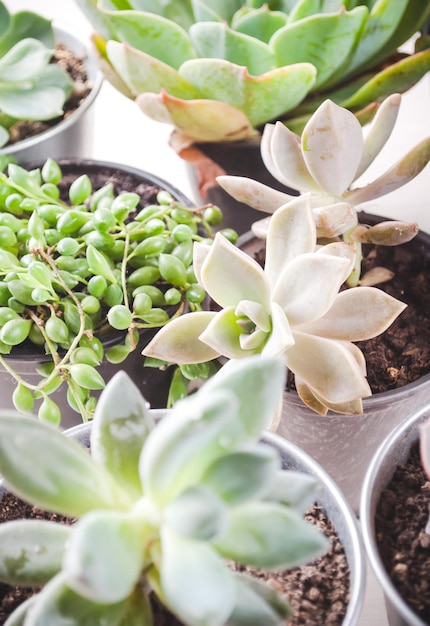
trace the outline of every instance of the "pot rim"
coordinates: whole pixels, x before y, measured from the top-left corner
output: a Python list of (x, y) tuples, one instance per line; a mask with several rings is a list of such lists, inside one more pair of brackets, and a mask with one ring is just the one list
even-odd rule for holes
[[(30, 148), (63, 132), (77, 121), (93, 103), (101, 88), (104, 78), (102, 72), (98, 69), (92, 49), (87, 39), (79, 35), (76, 29), (60, 22), (54, 20), (52, 24), (56, 41), (62, 43), (62, 39), (73, 40), (76, 46), (79, 44), (84, 49), (83, 60), (90, 78), (93, 84), (92, 89), (80, 106), (65, 119), (61, 120), (58, 124), (37, 134), (0, 149), (0, 154), (13, 156), (22, 151)], [(73, 44), (68, 45), (73, 49)]]
[(419, 437), (418, 427), (420, 423), (430, 419), (430, 401), (410, 415), (395, 428), (391, 432), (382, 442), (375, 453), (368, 468), (363, 482), (360, 503), (360, 517), (364, 547), (371, 566), (386, 598), (406, 623), (415, 626), (426, 626), (425, 622), (420, 619), (410, 608), (400, 595), (389, 576), (380, 557), (375, 534), (374, 522), (376, 509), (382, 489), (388, 484), (399, 462), (406, 460), (412, 445), (418, 441)]
[[(364, 546), (358, 528), (357, 518), (341, 490), (327, 472), (309, 455), (299, 447), (273, 432), (264, 431), (261, 442), (270, 444), (280, 452), (284, 460), (294, 459), (294, 464), (292, 468), (315, 476), (322, 486), (321, 494), (317, 499), (324, 507), (337, 532), (344, 547), (350, 571), (350, 595), (347, 610), (341, 626), (355, 626), (361, 613), (364, 602), (366, 582), (366, 572), (364, 554)], [(67, 436), (71, 436), (84, 445), (88, 440), (91, 422), (87, 422), (73, 427), (64, 431)], [(150, 409), (156, 420), (163, 417), (168, 409)]]

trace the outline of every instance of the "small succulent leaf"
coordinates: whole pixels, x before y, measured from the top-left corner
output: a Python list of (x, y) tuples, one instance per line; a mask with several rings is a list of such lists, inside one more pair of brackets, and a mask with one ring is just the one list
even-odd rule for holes
[(352, 95), (337, 101), (341, 106), (354, 111), (363, 108), (373, 102), (382, 100), (386, 97), (394, 93), (403, 93), (422, 78), (430, 69), (430, 50), (427, 49), (419, 53), (408, 55), (400, 60), (389, 65), (374, 75), (358, 89), (354, 91)]
[(328, 409), (326, 401), (320, 400), (309, 386), (301, 380), (299, 376), (295, 375), (295, 384), (298, 395), (303, 403), (316, 413), (322, 416), (326, 416), (328, 412)]
[(122, 371), (118, 371), (109, 382), (99, 398), (95, 411), (91, 431), (91, 452), (93, 459), (102, 465), (123, 484), (124, 488), (130, 490), (131, 494), (141, 495), (141, 486), (138, 470), (139, 458), (143, 443), (154, 426), (154, 420), (147, 404), (140, 391), (127, 374)]
[(170, 363), (183, 364), (190, 364), (206, 362), (218, 357), (219, 353), (204, 343), (199, 338), (211, 321), (218, 314), (208, 311), (203, 311), (186, 314), (172, 320), (158, 331), (154, 337), (142, 351), (142, 355), (153, 357)]
[(227, 61), (239, 66), (246, 67), (251, 75), (258, 76), (275, 68), (275, 60), (273, 52), (267, 44), (254, 38), (231, 29), (225, 22), (199, 22), (192, 25), (189, 30), (189, 35), (199, 58), (215, 58)]
[[(9, 133), (4, 127), (0, 125), (0, 147), (4, 146), (9, 140)], [(3, 169), (3, 168), (0, 163), (0, 168)]]
[(375, 199), (391, 192), (404, 185), (417, 176), (426, 166), (430, 159), (430, 136), (420, 142), (395, 164), (382, 175), (364, 187), (355, 189), (345, 194), (345, 199), (356, 204)]
[(127, 501), (112, 477), (100, 466), (75, 442), (62, 434), (58, 429), (40, 422), (34, 418), (4, 411), (0, 418), (0, 472), (13, 492), (29, 502), (47, 510), (70, 516), (77, 517), (97, 507), (106, 509), (124, 507)]
[(264, 5), (257, 9), (251, 9), (246, 12), (238, 12), (234, 17), (232, 23), (232, 28), (237, 31), (248, 35), (268, 44), (275, 32), (287, 24), (287, 15), (282, 11), (270, 10), (267, 5)]
[(386, 220), (373, 226), (368, 227), (364, 225), (359, 225), (351, 231), (351, 240), (366, 243), (373, 243), (379, 245), (392, 246), (406, 243), (414, 238), (418, 234), (419, 230), (418, 224), (399, 221)]
[(225, 103), (216, 101), (199, 99), (193, 100), (181, 100), (163, 91), (159, 94), (144, 93), (137, 97), (136, 102), (145, 114), (152, 119), (166, 123), (170, 123), (184, 135), (194, 141), (234, 141), (254, 136), (258, 134), (242, 111)]
[(58, 65), (50, 63), (45, 69), (38, 79), (38, 86), (48, 86), (60, 88), (63, 92), (63, 97), (68, 97), (72, 92), (74, 85), (73, 81), (68, 73), (66, 72)]
[(291, 608), (284, 596), (270, 585), (265, 583), (257, 578), (241, 573), (235, 573), (236, 599), (236, 603), (232, 613), (224, 626), (261, 626), (262, 623), (266, 626), (277, 626), (286, 619), (291, 616), (292, 612)]
[(396, 6), (389, 0), (377, 0), (371, 9), (352, 56), (348, 61), (347, 76), (357, 72), (357, 69), (365, 65), (369, 62), (373, 64), (373, 59), (384, 45), (391, 37), (396, 30), (403, 17), (406, 6), (409, 4), (408, 0), (401, 0)]
[(430, 422), (426, 420), (419, 428), (420, 435), (419, 439), (420, 443), (420, 454), (421, 460), (424, 470), (430, 479)]
[(275, 503), (269, 502), (252, 502), (248, 504), (230, 509), (229, 527), (224, 536), (213, 542), (214, 547), (225, 557), (238, 563), (257, 567), (272, 568), (289, 568), (301, 565), (312, 559), (322, 555), (327, 549), (327, 541), (323, 534), (305, 520), (295, 511)]
[(315, 112), (307, 124), (302, 134), (302, 149), (304, 158), (309, 171), (322, 190), (334, 196), (340, 196), (347, 190), (354, 178), (360, 162), (363, 149), (363, 136), (360, 124), (352, 112), (341, 107), (327, 99)]
[(103, 276), (106, 280), (113, 284), (118, 283), (115, 275), (113, 272), (110, 262), (107, 256), (101, 251), (96, 248), (91, 244), (88, 244), (86, 251), (86, 258), (90, 269), (95, 275), (99, 275)]
[(311, 506), (315, 502), (320, 486), (314, 476), (293, 470), (279, 470), (276, 474), (269, 487), (269, 491), (265, 494), (264, 499), (268, 501), (280, 502), (293, 508), (298, 512), (304, 514)]
[(65, 545), (69, 538), (71, 530), (69, 526), (48, 521), (24, 519), (7, 522), (0, 524), (0, 577), (2, 581), (11, 585), (30, 586), (36, 586), (44, 584), (61, 570), (61, 563)]
[(271, 304), (271, 309), (272, 331), (263, 348), (262, 352), (267, 356), (276, 356), (283, 357), (285, 353), (294, 343), (293, 333), (287, 317), (279, 304), (274, 301)]
[(316, 13), (333, 13), (338, 11), (344, 6), (349, 9), (351, 2), (346, 2), (343, 0), (299, 0), (298, 2), (294, 2), (288, 14), (288, 22), (293, 22), (310, 16)]
[(237, 11), (241, 8), (242, 4), (241, 0), (212, 0), (210, 8), (207, 4), (207, 0), (191, 0), (195, 19), (195, 21), (225, 21), (229, 24)]
[(164, 506), (184, 490), (199, 481), (199, 477), (213, 460), (224, 454), (241, 440), (246, 439), (244, 431), (236, 414), (238, 401), (234, 393), (227, 390), (212, 398), (200, 395), (196, 400), (195, 395), (180, 401), (176, 404), (172, 414), (163, 418), (149, 436), (141, 454), (139, 469), (144, 493), (159, 506)]
[(109, 40), (106, 45), (106, 55), (117, 76), (121, 78), (135, 97), (144, 92), (159, 93), (163, 88), (170, 94), (179, 98), (189, 99), (202, 97), (197, 88), (184, 78), (176, 69), (146, 53), (130, 46), (126, 43), (121, 43)]
[(49, 48), (53, 48), (55, 43), (52, 25), (52, 21), (38, 14), (28, 11), (19, 11), (12, 14), (8, 14), (7, 8), (0, 16), (0, 21), (2, 29), (0, 43), (0, 55), (1, 57), (17, 43), (25, 39), (30, 38), (36, 39), (40, 41)]
[(161, 586), (167, 604), (182, 622), (196, 626), (214, 626), (225, 622), (233, 610), (235, 599), (235, 587), (233, 581), (233, 574), (212, 548), (204, 542), (195, 541), (178, 536), (166, 526), (161, 530), (162, 553), (160, 571)]
[(261, 304), (252, 301), (242, 300), (236, 308), (235, 312), (238, 317), (246, 317), (257, 327), (262, 329), (266, 333), (270, 332), (271, 328), (270, 317), (268, 311), (263, 308)]
[(272, 214), (282, 205), (293, 199), (294, 197), (274, 189), (247, 177), (222, 175), (216, 178), (219, 185), (231, 196), (235, 199), (248, 205), (257, 210)]
[(105, 382), (98, 370), (94, 367), (85, 363), (74, 363), (68, 366), (68, 369), (73, 380), (79, 385), (85, 389), (98, 390), (105, 388)]
[[(263, 161), (269, 170), (275, 178), (287, 186), (297, 189), (303, 192), (310, 191), (320, 191), (319, 187), (309, 172), (303, 156), (299, 137), (288, 129), (282, 122), (277, 122), (274, 127), (267, 125), (263, 132), (261, 144), (261, 153)], [(270, 157), (266, 154), (270, 150)]]
[(308, 387), (300, 378), (296, 377), (296, 388), (302, 401), (313, 410), (323, 415), (327, 414), (328, 410), (342, 414), (349, 415), (359, 415), (363, 414), (363, 406), (361, 398), (356, 398), (346, 402), (334, 403), (328, 401), (324, 399)]
[(292, 327), (296, 327), (319, 319), (330, 309), (351, 267), (349, 259), (328, 254), (304, 253), (292, 259), (288, 265), (283, 268), (274, 287), (272, 294), (273, 301), (277, 302), (282, 308)]
[(110, 23), (115, 30), (118, 39), (156, 59), (176, 69), (185, 61), (196, 56), (194, 48), (186, 31), (176, 23), (168, 19), (154, 13), (134, 11), (106, 11), (105, 14), (109, 16)]
[(240, 403), (238, 413), (241, 423), (245, 429), (247, 435), (255, 439), (260, 437), (262, 430), (268, 427), (273, 417), (274, 413), (278, 410), (279, 402), (285, 387), (286, 372), (281, 359), (257, 355), (240, 362), (232, 361), (226, 363), (213, 377), (208, 379), (203, 388), (208, 396), (217, 395), (222, 389), (229, 389), (235, 392), (238, 388), (242, 391), (238, 399)]
[(387, 329), (406, 307), (406, 305), (381, 290), (370, 287), (363, 286), (348, 289), (339, 293), (336, 297), (331, 307), (325, 315), (300, 327), (300, 331), (318, 335), (332, 339), (355, 342), (370, 339), (382, 333)]
[(383, 101), (380, 106), (368, 131), (365, 135), (362, 158), (355, 176), (355, 180), (369, 167), (386, 143), (394, 127), (397, 117), (401, 102), (401, 94), (392, 94)]
[[(368, 13), (368, 8), (361, 6), (349, 11), (341, 12), (334, 14), (317, 14), (296, 22), (289, 23), (274, 34), (269, 43), (275, 54), (277, 67), (300, 62), (308, 62), (313, 64), (317, 71), (317, 77), (313, 89), (320, 87), (340, 68), (347, 59), (357, 42)], [(316, 55), (316, 46), (324, 51), (323, 55)]]
[(31, 120), (47, 120), (61, 115), (63, 111), (63, 106), (65, 98), (63, 90), (53, 87), (40, 87), (35, 85), (25, 89), (18, 90), (14, 88), (6, 87), (2, 88), (0, 96), (0, 107), (3, 112), (16, 118)]
[(329, 402), (336, 404), (371, 395), (370, 387), (364, 377), (360, 367), (348, 348), (343, 343), (325, 338), (294, 331), (295, 344), (290, 348), (286, 359), (288, 367), (321, 397)]
[(293, 199), (288, 203), (279, 208), (273, 215), (270, 222), (267, 235), (265, 269), (265, 273), (272, 290), (278, 282), (279, 276), (292, 260), (303, 253), (313, 252), (316, 245), (316, 230), (311, 208), (310, 195), (308, 194)]
[(346, 202), (340, 202), (329, 205), (321, 206), (313, 209), (313, 215), (317, 231), (317, 238), (331, 238), (339, 236), (352, 228), (357, 222), (357, 215), (354, 207), (350, 204)]
[(270, 296), (269, 287), (263, 269), (256, 261), (229, 241), (221, 233), (217, 233), (206, 257), (200, 269), (200, 274), (202, 285), (213, 300), (222, 307), (237, 306), (241, 300), (252, 300), (267, 308)]
[(121, 619), (127, 610), (127, 601), (116, 603), (103, 604), (90, 601), (75, 592), (68, 587), (64, 573), (60, 573), (48, 582), (38, 594), (29, 609), (26, 623), (32, 626), (57, 626), (64, 624), (68, 626), (94, 626), (94, 624), (103, 624), (103, 626), (117, 626), (121, 623)]
[(231, 506), (240, 504), (250, 499), (260, 497), (264, 494), (274, 478), (280, 465), (279, 457), (274, 449), (267, 446), (262, 446), (254, 450), (241, 450), (224, 456), (214, 461), (204, 473), (201, 480), (203, 485), (211, 489), (225, 502)]
[(41, 73), (49, 61), (52, 55), (52, 51), (47, 48), (40, 41), (30, 38), (26, 38), (15, 44), (5, 55), (0, 58), (0, 81), (8, 83), (11, 82), (32, 81), (34, 77)]
[(203, 94), (206, 99), (221, 101), (235, 107), (243, 112), (253, 126), (258, 126), (270, 120), (278, 117), (293, 109), (302, 101), (314, 84), (316, 71), (314, 67), (307, 63), (297, 63), (286, 67), (276, 68), (254, 76), (246, 66), (219, 59), (204, 58), (187, 61), (180, 67), (179, 72)]
[[(116, 89), (125, 96), (130, 99), (134, 99), (137, 95), (130, 88), (119, 74), (115, 70), (108, 58), (107, 51), (107, 41), (101, 37), (99, 33), (93, 33), (91, 37), (94, 52), (98, 65), (104, 76), (111, 84)], [(77, 0), (77, 2), (81, 2), (83, 0)]]
[(216, 353), (230, 359), (240, 359), (262, 351), (264, 344), (264, 338), (262, 337), (261, 345), (246, 349), (242, 347), (244, 339), (242, 336), (252, 334), (255, 329), (251, 329), (251, 333), (247, 333), (240, 323), (234, 307), (226, 307), (216, 314), (205, 329), (199, 336), (200, 341), (206, 344)]
[(118, 513), (113, 511), (92, 511), (78, 521), (71, 536), (64, 555), (63, 566), (68, 586), (78, 594), (96, 603), (108, 604), (123, 601), (130, 595), (139, 578), (144, 561), (145, 537), (139, 522), (129, 514)]
[(197, 281), (200, 285), (202, 284), (200, 272), (201, 267), (209, 251), (210, 246), (201, 243), (197, 241), (193, 245), (193, 267), (194, 271)]
[(180, 494), (165, 507), (163, 515), (164, 522), (167, 523), (174, 533), (181, 537), (201, 541), (210, 541), (224, 531), (226, 526), (226, 506), (221, 500), (212, 490), (207, 488), (207, 485), (202, 484), (188, 488)]

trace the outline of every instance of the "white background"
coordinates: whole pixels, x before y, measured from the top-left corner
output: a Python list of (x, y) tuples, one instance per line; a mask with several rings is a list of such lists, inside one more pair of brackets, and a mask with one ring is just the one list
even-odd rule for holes
[[(191, 198), (193, 194), (184, 163), (168, 145), (170, 127), (148, 119), (133, 102), (128, 100), (105, 82), (95, 103), (94, 146), (91, 154), (81, 155), (87, 158), (95, 158), (130, 165), (147, 171), (166, 179)], [(404, 96), (396, 127), (389, 141), (375, 162), (360, 182), (368, 182), (387, 169), (409, 149), (430, 133), (430, 77), (427, 76)], [(430, 165), (423, 172), (402, 189), (363, 206), (367, 212), (407, 221), (416, 221), (421, 229), (430, 233)], [(4, 0), (11, 12), (23, 9), (29, 9), (68, 25), (78, 27), (82, 34), (91, 34), (91, 26), (72, 0)], [(371, 572), (369, 572), (366, 604), (358, 626), (387, 626), (381, 592)]]

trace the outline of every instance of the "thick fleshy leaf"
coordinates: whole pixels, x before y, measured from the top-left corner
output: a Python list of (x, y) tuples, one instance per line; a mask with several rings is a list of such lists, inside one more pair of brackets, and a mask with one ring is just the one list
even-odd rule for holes
[(270, 10), (268, 5), (264, 5), (258, 8), (240, 12), (239, 10), (233, 17), (232, 26), (235, 30), (256, 38), (267, 43), (269, 42), (273, 34), (287, 24), (287, 14), (279, 10)]
[(175, 534), (181, 537), (201, 541), (210, 541), (225, 530), (227, 523), (227, 507), (215, 493), (204, 484), (192, 486), (181, 493), (164, 508), (163, 519), (169, 526)]
[(136, 102), (146, 115), (155, 120), (174, 125), (176, 129), (195, 141), (234, 141), (254, 136), (258, 134), (244, 113), (238, 109), (222, 102), (201, 99), (193, 100), (182, 100), (169, 95), (164, 90), (159, 94), (144, 93), (138, 96)]
[(271, 328), (270, 317), (268, 311), (262, 307), (262, 305), (253, 301), (242, 300), (236, 308), (235, 312), (238, 317), (242, 317), (243, 316), (247, 318), (257, 327), (262, 329), (265, 333), (270, 332)]
[(289, 350), (286, 358), (288, 367), (296, 374), (322, 398), (332, 403), (338, 404), (371, 395), (370, 388), (362, 373), (361, 369), (351, 352), (340, 342), (295, 331), (294, 332), (295, 343)]
[(202, 285), (200, 270), (203, 263), (209, 251), (210, 246), (196, 241), (193, 245), (193, 267), (195, 275), (199, 284)]
[(31, 11), (18, 11), (10, 14), (6, 7), (1, 9), (0, 20), (0, 37), (0, 56), (2, 56), (17, 43), (27, 38), (33, 38), (40, 41), (49, 48), (53, 48), (55, 44), (52, 24), (52, 20), (46, 18)]
[(350, 401), (338, 403), (332, 403), (322, 398), (312, 389), (297, 377), (295, 380), (298, 394), (301, 400), (315, 412), (325, 416), (328, 412), (328, 410), (346, 415), (361, 415), (363, 412), (362, 398), (356, 398)]
[(175, 97), (188, 99), (201, 97), (200, 91), (179, 74), (176, 69), (146, 53), (130, 46), (126, 43), (121, 43), (109, 40), (106, 45), (106, 51), (107, 57), (116, 74), (127, 86), (135, 97), (144, 92), (158, 93), (163, 89)]
[(196, 56), (194, 48), (186, 31), (173, 21), (149, 12), (129, 11), (120, 11), (104, 12), (109, 17), (110, 25), (114, 28), (118, 39), (139, 50), (167, 64), (176, 69), (185, 61)]
[[(284, 184), (292, 188), (298, 189), (302, 192), (311, 191), (320, 191), (319, 187), (309, 172), (303, 156), (299, 137), (288, 129), (282, 122), (277, 122), (272, 129), (270, 125), (266, 125), (263, 134), (261, 144), (261, 152), (263, 161), (274, 177)], [(267, 151), (270, 151), (270, 158), (266, 157)], [(265, 139), (269, 133), (270, 135), (269, 139)], [(274, 168), (270, 167), (273, 162)]]
[(291, 470), (279, 470), (270, 485), (269, 490), (265, 496), (265, 500), (279, 502), (287, 505), (304, 514), (316, 500), (320, 485), (314, 476), (297, 471)]
[(426, 421), (425, 423), (420, 426), (420, 454), (422, 463), (425, 471), (428, 477), (430, 478), (430, 421)]
[(189, 36), (199, 57), (208, 59), (213, 58), (224, 60), (239, 66), (247, 67), (250, 74), (258, 76), (275, 68), (275, 59), (273, 51), (267, 44), (255, 38), (231, 29), (225, 22), (205, 22), (194, 23), (189, 30)]
[(317, 238), (330, 238), (338, 236), (351, 229), (357, 222), (357, 215), (353, 206), (345, 201), (318, 207), (313, 209), (313, 215), (317, 230)]
[(316, 244), (316, 231), (310, 203), (310, 194), (299, 196), (277, 210), (272, 216), (267, 234), (265, 272), (272, 291), (285, 267), (298, 255), (314, 251)]
[(122, 623), (121, 619), (127, 610), (127, 601), (106, 604), (94, 603), (77, 594), (68, 587), (64, 574), (60, 573), (49, 582), (36, 597), (29, 609), (29, 618), (27, 622), (34, 626), (57, 626), (65, 624), (69, 626), (94, 626), (94, 624), (103, 624), (103, 626), (117, 626)]
[(292, 614), (291, 608), (288, 603), (283, 594), (277, 591), (270, 585), (252, 576), (244, 574), (235, 574), (236, 596), (236, 603), (233, 612), (225, 624), (225, 626), (262, 626), (277, 626)]
[(306, 253), (293, 258), (287, 266), (280, 273), (272, 294), (272, 299), (280, 305), (293, 328), (300, 325), (317, 320), (327, 312), (331, 307), (351, 265), (349, 259), (328, 254), (324, 255), (312, 253)]
[(39, 41), (31, 38), (27, 38), (20, 41), (11, 48), (5, 55), (0, 58), (0, 81), (5, 82), (13, 82), (33, 80), (35, 76), (42, 72), (52, 55), (52, 51), (50, 50)]
[(275, 302), (271, 302), (272, 331), (263, 349), (263, 353), (267, 356), (278, 356), (284, 358), (286, 352), (294, 343), (294, 337), (287, 317), (281, 307)]
[(199, 340), (199, 338), (211, 321), (218, 314), (214, 312), (203, 311), (186, 314), (172, 320), (158, 331), (142, 352), (143, 356), (148, 356), (171, 363), (182, 364), (190, 364), (206, 362), (218, 357), (220, 353)]
[(221, 187), (230, 195), (237, 200), (246, 204), (257, 210), (272, 214), (281, 206), (295, 197), (274, 189), (250, 178), (237, 176), (227, 176), (217, 176), (216, 180)]
[(233, 610), (235, 599), (235, 586), (233, 580), (233, 574), (219, 556), (205, 543), (182, 538), (174, 534), (169, 528), (164, 527), (161, 534), (162, 552), (160, 571), (162, 590), (168, 604), (174, 611), (181, 621), (192, 626), (217, 626), (225, 622)]
[(63, 524), (34, 519), (25, 519), (1, 523), (0, 528), (0, 581), (13, 585), (28, 586), (36, 586), (44, 584), (60, 571), (64, 549), (71, 532), (71, 527)]
[(116, 603), (124, 600), (130, 595), (140, 576), (144, 561), (146, 537), (138, 520), (132, 516), (110, 511), (94, 511), (89, 513), (77, 523), (68, 543), (63, 562), (63, 568), (68, 586), (78, 594), (96, 603), (107, 604)]
[(401, 94), (393, 94), (384, 100), (380, 106), (370, 127), (365, 135), (362, 158), (355, 176), (355, 180), (369, 167), (384, 146), (390, 136), (396, 122), (401, 102)]
[(59, 430), (33, 418), (10, 412), (4, 412), (0, 417), (0, 472), (13, 492), (24, 499), (47, 510), (70, 516), (77, 517), (95, 508), (123, 508), (130, 505), (130, 500), (107, 471), (95, 462), (90, 455), (73, 440), (64, 436)]
[(146, 402), (138, 388), (124, 371), (118, 371), (103, 390), (97, 404), (91, 430), (91, 451), (93, 459), (108, 469), (131, 495), (137, 497), (142, 494), (138, 470), (139, 458), (143, 444), (155, 424)]
[(337, 295), (330, 310), (323, 316), (313, 322), (300, 326), (300, 331), (318, 335), (332, 339), (354, 341), (352, 342), (367, 340), (380, 334), (386, 330), (406, 307), (406, 305), (379, 289), (364, 286), (352, 288), (343, 291)]
[(225, 535), (214, 543), (217, 550), (225, 557), (239, 563), (258, 567), (271, 568), (288, 568), (301, 565), (311, 559), (321, 555), (326, 551), (328, 546), (327, 541), (323, 534), (305, 520), (295, 511), (271, 502), (253, 502), (246, 505), (231, 509), (229, 527)]
[[(258, 334), (261, 338), (260, 345), (253, 346), (248, 349), (242, 347), (242, 336), (245, 332), (244, 328), (238, 323), (238, 318), (235, 311), (235, 307), (226, 307), (216, 314), (199, 337), (201, 341), (208, 345), (214, 352), (230, 359), (241, 359), (256, 353), (261, 352), (264, 346), (264, 335)], [(253, 333), (253, 329), (249, 332)]]
[(257, 498), (265, 493), (277, 475), (277, 471), (280, 466), (280, 459), (274, 448), (267, 446), (262, 446), (254, 450), (241, 450), (215, 460), (206, 470), (202, 477), (202, 484), (212, 489), (219, 497), (230, 505), (236, 505), (252, 498)]
[(214, 301), (223, 307), (237, 306), (241, 300), (250, 300), (258, 303), (267, 309), (270, 296), (268, 284), (263, 269), (256, 261), (229, 241), (221, 233), (217, 233), (204, 262), (201, 267), (200, 274), (203, 286)]
[(410, 223), (401, 221), (385, 220), (372, 226), (358, 225), (350, 232), (352, 240), (356, 242), (369, 243), (373, 243), (378, 245), (395, 246), (412, 240), (419, 233), (419, 227), (417, 223)]
[(63, 90), (56, 87), (40, 87), (35, 85), (25, 89), (18, 90), (14, 88), (4, 87), (0, 93), (0, 107), (3, 112), (17, 118), (31, 120), (45, 120), (54, 118), (62, 114), (65, 97)]
[(427, 137), (415, 146), (401, 159), (381, 176), (364, 187), (355, 189), (345, 194), (346, 200), (356, 204), (375, 199), (391, 192), (406, 184), (421, 172), (428, 163), (430, 159), (430, 137)]
[(262, 74), (252, 75), (251, 68), (219, 59), (210, 59), (204, 58), (187, 61), (179, 69), (180, 73), (202, 93), (205, 98), (224, 102), (241, 110), (247, 117), (253, 126), (258, 126), (268, 121), (279, 117), (295, 107), (303, 100), (312, 87), (315, 79), (315, 69), (312, 65), (305, 63), (297, 63), (289, 66), (273, 69)]
[(259, 438), (263, 429), (267, 428), (279, 407), (279, 401), (285, 387), (286, 372), (281, 360), (276, 358), (257, 355), (238, 362), (234, 361), (227, 362), (216, 375), (209, 379), (204, 386), (205, 392), (208, 396), (217, 395), (221, 389), (241, 390), (238, 400), (240, 401), (238, 412), (241, 423), (245, 429), (247, 435), (255, 439)]
[[(275, 53), (277, 66), (281, 66), (299, 62), (308, 62), (314, 64), (317, 70), (317, 79), (314, 85), (313, 90), (325, 83), (342, 65), (348, 57), (359, 37), (368, 13), (367, 7), (361, 6), (349, 11), (345, 11), (334, 14), (317, 14), (296, 22), (290, 23), (275, 34), (269, 42)], [(324, 50), (324, 54), (317, 54), (316, 49)]]
[(354, 179), (361, 157), (363, 149), (363, 134), (360, 124), (354, 115), (346, 109), (340, 107), (330, 100), (326, 100), (317, 110), (307, 124), (302, 134), (302, 150), (308, 169), (321, 188), (333, 196), (341, 196), (347, 189)]

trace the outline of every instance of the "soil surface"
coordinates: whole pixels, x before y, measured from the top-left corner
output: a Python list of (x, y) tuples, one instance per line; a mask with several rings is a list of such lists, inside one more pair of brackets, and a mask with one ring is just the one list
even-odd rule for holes
[(10, 137), (8, 145), (16, 143), (47, 130), (72, 114), (82, 103), (89, 94), (93, 86), (88, 77), (83, 59), (73, 54), (69, 49), (62, 45), (57, 45), (54, 52), (51, 62), (57, 64), (68, 72), (74, 83), (74, 86), (71, 94), (64, 106), (64, 112), (62, 116), (46, 121), (26, 121), (22, 120), (13, 125), (10, 130)]
[[(350, 581), (349, 570), (344, 551), (337, 535), (322, 509), (315, 505), (305, 517), (316, 526), (329, 538), (330, 548), (327, 554), (310, 564), (281, 573), (250, 572), (264, 579), (286, 595), (295, 614), (285, 622), (286, 626), (340, 626), (347, 609)], [(9, 493), (3, 497), (0, 512), (0, 523), (16, 519), (33, 518), (54, 520), (61, 523), (74, 523), (72, 519), (50, 514), (23, 502)], [(15, 587), (0, 583), (0, 624), (4, 624), (5, 620), (20, 604), (38, 590)], [(184, 625), (154, 601), (153, 606), (155, 626), (182, 626)]]
[(412, 448), (409, 460), (398, 466), (392, 479), (382, 494), (377, 508), (375, 522), (376, 536), (381, 558), (393, 583), (410, 608), (426, 623), (430, 625), (430, 536), (425, 529), (429, 519), (430, 483), (421, 466), (418, 443)]

